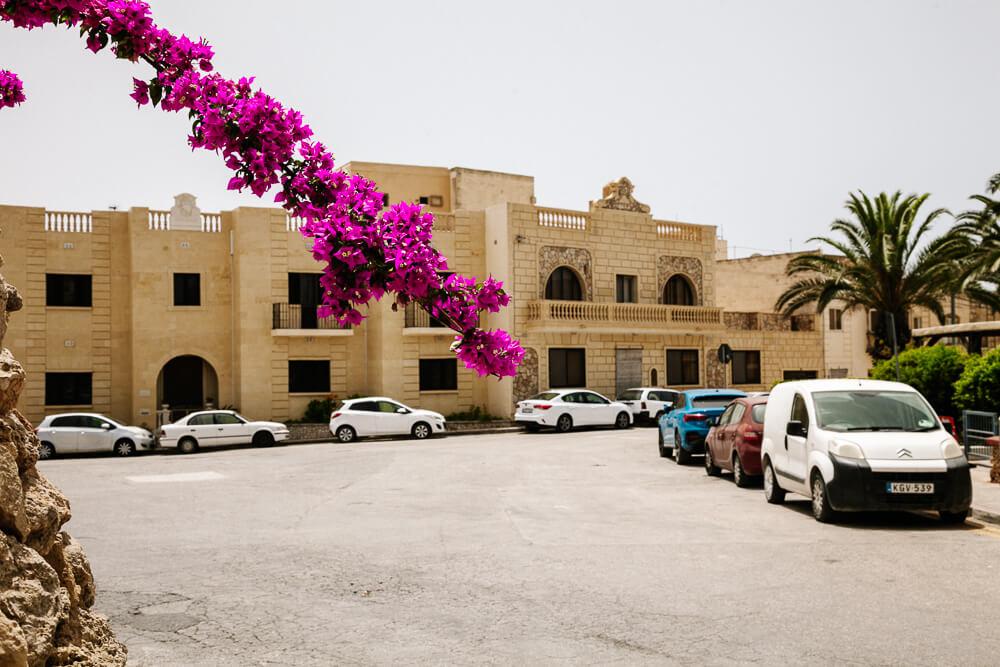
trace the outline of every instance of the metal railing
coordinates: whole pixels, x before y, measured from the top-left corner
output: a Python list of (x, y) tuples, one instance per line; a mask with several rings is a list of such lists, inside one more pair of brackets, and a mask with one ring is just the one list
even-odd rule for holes
[(447, 328), (446, 325), (433, 318), (427, 311), (413, 303), (410, 303), (405, 306), (404, 313), (404, 328)]
[(319, 329), (326, 330), (351, 329), (351, 324), (341, 325), (332, 317), (324, 319), (317, 317), (318, 306), (303, 306), (299, 304), (283, 303), (272, 303), (272, 329)]
[(986, 438), (998, 435), (998, 424), (997, 413), (972, 411), (962, 411), (962, 434), (966, 457), (971, 460), (990, 460), (992, 447), (986, 444)]

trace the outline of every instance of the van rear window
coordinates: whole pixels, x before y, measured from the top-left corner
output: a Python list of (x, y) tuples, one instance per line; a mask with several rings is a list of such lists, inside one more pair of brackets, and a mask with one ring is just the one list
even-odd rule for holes
[(736, 395), (731, 395), (715, 394), (715, 395), (695, 397), (691, 399), (691, 406), (698, 408), (723, 407), (733, 400), (738, 398), (742, 398), (745, 396), (740, 394)]

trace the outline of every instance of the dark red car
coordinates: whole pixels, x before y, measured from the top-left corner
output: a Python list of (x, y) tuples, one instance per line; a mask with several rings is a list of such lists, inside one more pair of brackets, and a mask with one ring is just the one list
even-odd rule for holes
[(761, 460), (761, 445), (763, 430), (764, 414), (768, 397), (767, 394), (736, 399), (729, 403), (707, 435), (705, 450), (705, 465), (707, 474), (711, 476), (718, 475), (721, 469), (732, 471), (737, 485), (741, 487), (749, 486), (753, 477), (762, 475)]

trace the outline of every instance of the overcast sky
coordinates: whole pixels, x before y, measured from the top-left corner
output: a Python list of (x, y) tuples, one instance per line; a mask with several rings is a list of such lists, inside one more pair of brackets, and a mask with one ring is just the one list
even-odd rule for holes
[[(628, 175), (655, 218), (718, 225), (736, 255), (804, 248), (808, 237), (826, 233), (851, 190), (932, 193), (928, 207), (961, 211), (1000, 167), (1000, 135), (995, 131), (1000, 93), (996, 80), (1000, 2), (967, 0), (791, 1), (711, 0), (627, 2), (458, 1), (149, 0), (156, 22), (174, 32), (206, 37), (216, 50), (215, 68), (230, 79), (252, 74), (264, 90), (300, 112), (340, 163), (352, 160), (496, 170), (534, 176), (538, 205), (584, 210), (606, 182)], [(87, 52), (76, 32), (53, 28), (28, 32), (1, 24), (0, 65), (21, 75), (28, 102), (0, 112), (0, 204), (42, 206), (56, 211), (138, 206), (169, 210), (177, 193), (192, 192), (206, 213), (262, 203), (252, 195), (226, 192), (229, 173), (216, 155), (186, 147), (187, 117), (133, 104), (131, 77), (149, 78), (150, 68)]]

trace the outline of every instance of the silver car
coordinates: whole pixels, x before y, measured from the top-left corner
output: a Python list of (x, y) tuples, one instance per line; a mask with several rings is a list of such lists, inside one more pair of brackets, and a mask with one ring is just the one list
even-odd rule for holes
[(40, 440), (39, 459), (49, 459), (56, 455), (92, 452), (113, 452), (120, 456), (131, 456), (141, 449), (152, 449), (154, 440), (153, 435), (149, 430), (138, 427), (125, 425), (109, 417), (94, 413), (65, 413), (46, 416), (34, 431)]

